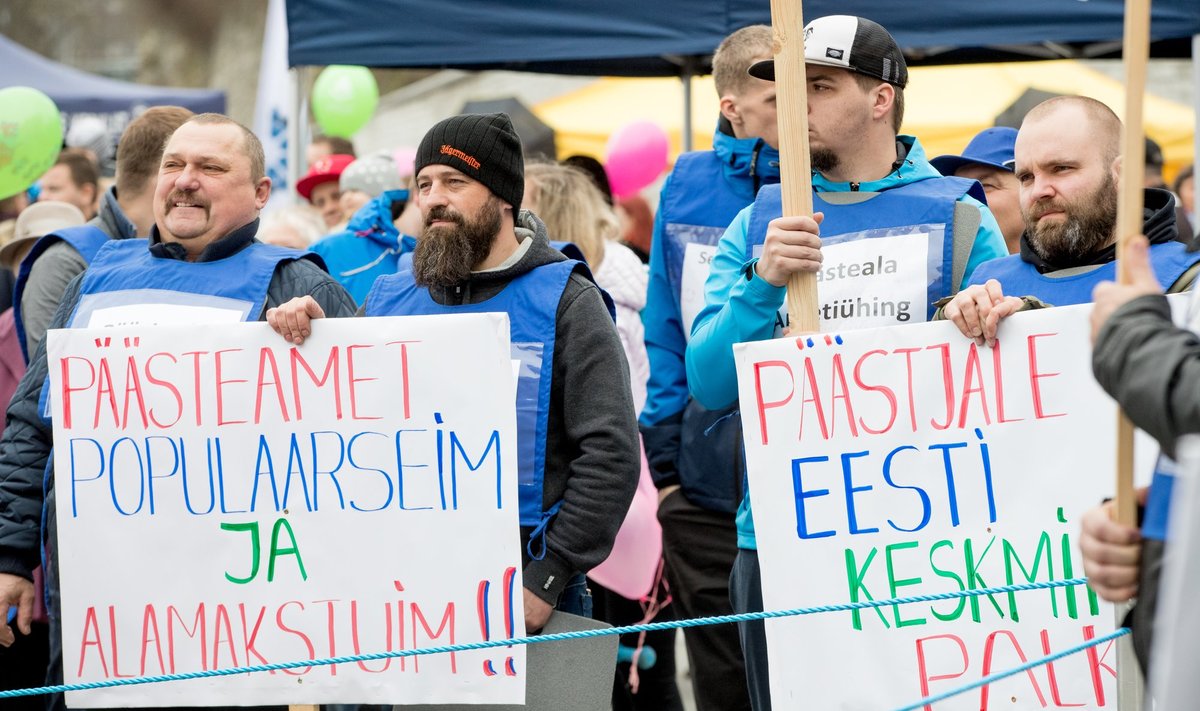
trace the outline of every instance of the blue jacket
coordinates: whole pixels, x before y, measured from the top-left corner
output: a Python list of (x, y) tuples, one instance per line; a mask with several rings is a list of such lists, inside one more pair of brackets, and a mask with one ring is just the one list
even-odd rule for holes
[(671, 261), (667, 257), (668, 240), (665, 234), (668, 222), (691, 218), (703, 225), (725, 229), (736, 215), (669, 215), (670, 196), (680, 190), (704, 190), (735, 195), (743, 207), (750, 205), (761, 185), (779, 180), (779, 153), (759, 139), (738, 139), (718, 130), (714, 135), (713, 153), (720, 159), (720, 172), (712, 175), (708, 185), (681, 186), (675, 172), (668, 177), (662, 188), (651, 248), (649, 285), (646, 305), (642, 313), (651, 368), (647, 401), (640, 420), (643, 424), (652, 425), (682, 410), (688, 399), (687, 378), (684, 363), (687, 337), (683, 327), (677, 274), (672, 274)]
[[(715, 409), (735, 402), (738, 395), (732, 344), (772, 338), (775, 325), (775, 316), (784, 301), (786, 288), (771, 285), (756, 274), (748, 245), (748, 230), (752, 206), (739, 213), (720, 240), (705, 287), (705, 307), (694, 321), (686, 355), (686, 366), (690, 393), (705, 407)], [(899, 136), (909, 152), (900, 167), (880, 180), (861, 184), (857, 188), (864, 192), (881, 192), (913, 182), (942, 177), (929, 163), (919, 142), (911, 136)], [(963, 285), (979, 263), (1008, 254), (996, 220), (982, 203), (966, 194), (959, 201), (980, 206), (982, 218), (964, 275)], [(738, 512), (739, 548), (756, 549), (747, 493)], [(850, 183), (833, 183), (814, 171), (812, 181), (815, 192), (850, 192)]]
[(779, 154), (759, 138), (734, 138), (725, 121), (720, 122), (714, 136), (714, 150), (682, 155), (662, 189), (652, 240), (647, 304), (642, 312), (650, 371), (647, 396), (640, 423), (651, 474), (659, 488), (679, 483), (690, 502), (712, 510), (733, 512), (740, 498), (740, 420), (723, 411), (711, 412), (689, 400), (685, 363), (688, 317), (696, 313), (683, 308), (681, 294), (684, 258), (690, 245), (715, 246), (724, 230), (740, 210), (752, 202), (759, 186), (779, 181)]
[(400, 234), (392, 220), (392, 204), (396, 201), (407, 201), (409, 191), (399, 190), (385, 192), (362, 207), (351, 219), (345, 231), (328, 236), (312, 245), (311, 250), (323, 258), (332, 276), (347, 289), (358, 304), (362, 305), (377, 276), (396, 273), (400, 256), (415, 249), (415, 237)]

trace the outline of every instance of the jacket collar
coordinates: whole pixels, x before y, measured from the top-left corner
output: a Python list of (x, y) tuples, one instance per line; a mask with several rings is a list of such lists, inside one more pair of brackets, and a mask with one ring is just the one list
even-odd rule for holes
[[(1177, 241), (1178, 235), (1174, 197), (1169, 191), (1158, 189), (1146, 188), (1143, 195), (1143, 233), (1152, 245)], [(1021, 235), (1020, 246), (1020, 256), (1021, 260), (1032, 265), (1042, 274), (1077, 267), (1106, 264), (1116, 259), (1116, 247), (1115, 243), (1104, 248), (1094, 254), (1082, 257), (1074, 264), (1053, 264), (1043, 259), (1032, 247), (1028, 239), (1028, 235), (1026, 231)]]
[(813, 189), (820, 192), (848, 192), (852, 191), (871, 192), (882, 192), (899, 186), (932, 178), (942, 177), (928, 161), (924, 149), (915, 137), (906, 135), (898, 135), (896, 141), (896, 159), (889, 174), (878, 180), (859, 183), (842, 183), (831, 181), (817, 171), (812, 172)]
[[(259, 221), (257, 218), (250, 223), (233, 231), (209, 244), (198, 257), (197, 262), (213, 262), (230, 257), (253, 243), (258, 229)], [(156, 224), (151, 231), (149, 248), (152, 255), (158, 258), (187, 261), (187, 253), (183, 245), (176, 243), (163, 243)]]
[(402, 237), (392, 221), (392, 206), (397, 202), (404, 204), (409, 198), (409, 192), (405, 190), (394, 190), (385, 192), (370, 201), (356, 212), (347, 225), (346, 231), (358, 237), (368, 239), (387, 248), (395, 248)]
[(776, 183), (780, 181), (780, 159), (778, 151), (767, 144), (760, 138), (736, 138), (728, 121), (722, 116), (719, 120), (713, 139), (713, 149), (722, 162), (724, 179), (740, 193), (751, 199), (763, 184)]
[(103, 226), (105, 231), (114, 239), (129, 239), (138, 237), (136, 226), (128, 218), (120, 207), (117, 197), (116, 187), (112, 186), (105, 192), (100, 210), (96, 218)]

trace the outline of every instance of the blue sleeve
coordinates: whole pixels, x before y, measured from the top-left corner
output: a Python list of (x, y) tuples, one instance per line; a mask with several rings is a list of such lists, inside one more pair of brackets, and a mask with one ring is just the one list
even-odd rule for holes
[[(646, 348), (650, 365), (650, 374), (647, 386), (647, 399), (640, 418), (642, 425), (652, 426), (684, 409), (689, 398), (684, 358), (687, 342), (683, 331), (681, 311), (678, 297), (670, 283), (666, 252), (665, 224), (661, 210), (655, 220), (651, 247), (647, 301), (642, 313)], [(662, 194), (667, 195), (672, 182), (669, 176), (662, 189)]]
[(976, 206), (981, 211), (981, 222), (976, 234), (975, 241), (967, 263), (959, 289), (964, 288), (971, 283), (970, 278), (972, 274), (979, 265), (990, 260), (1008, 256), (1008, 250), (1002, 233), (994, 216), (988, 207), (970, 195), (964, 195), (959, 201)]
[(758, 276), (753, 268), (754, 261), (747, 253), (747, 234), (752, 205), (740, 211), (720, 240), (705, 286), (705, 307), (695, 320), (686, 353), (687, 382), (692, 396), (708, 409), (716, 409), (727, 406), (737, 398), (737, 381), (732, 346), (737, 343), (771, 338), (774, 332), (775, 314), (783, 303), (786, 288), (773, 286)]

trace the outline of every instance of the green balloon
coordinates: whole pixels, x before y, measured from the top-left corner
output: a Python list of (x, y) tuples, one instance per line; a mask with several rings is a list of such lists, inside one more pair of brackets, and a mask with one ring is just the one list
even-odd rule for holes
[(61, 116), (53, 100), (40, 91), (29, 87), (10, 87), (0, 90), (0, 199), (7, 198), (28, 188), (53, 165), (61, 148), (63, 135)]
[(378, 86), (370, 70), (361, 66), (331, 65), (322, 71), (314, 84), (311, 102), (312, 110), (316, 121), (326, 135), (350, 138), (369, 121), (378, 103)]

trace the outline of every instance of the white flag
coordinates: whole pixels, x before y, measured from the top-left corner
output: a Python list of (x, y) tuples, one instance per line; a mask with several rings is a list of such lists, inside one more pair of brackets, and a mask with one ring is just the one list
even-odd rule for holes
[(254, 126), (254, 131), (263, 144), (266, 161), (266, 175), (272, 179), (272, 193), (266, 211), (295, 203), (293, 186), (288, 183), (287, 153), (288, 145), (288, 126), (294, 101), (294, 90), (288, 70), (287, 59), (288, 38), (284, 0), (269, 0), (262, 52)]
[(1200, 692), (1200, 680), (1194, 672), (1200, 645), (1196, 638), (1200, 630), (1200, 614), (1195, 603), (1195, 594), (1200, 581), (1200, 560), (1196, 557), (1200, 544), (1200, 436), (1186, 435), (1176, 444), (1178, 465), (1171, 497), (1168, 540), (1160, 584), (1151, 655), (1152, 689), (1157, 708), (1165, 710), (1194, 708), (1195, 700)]

